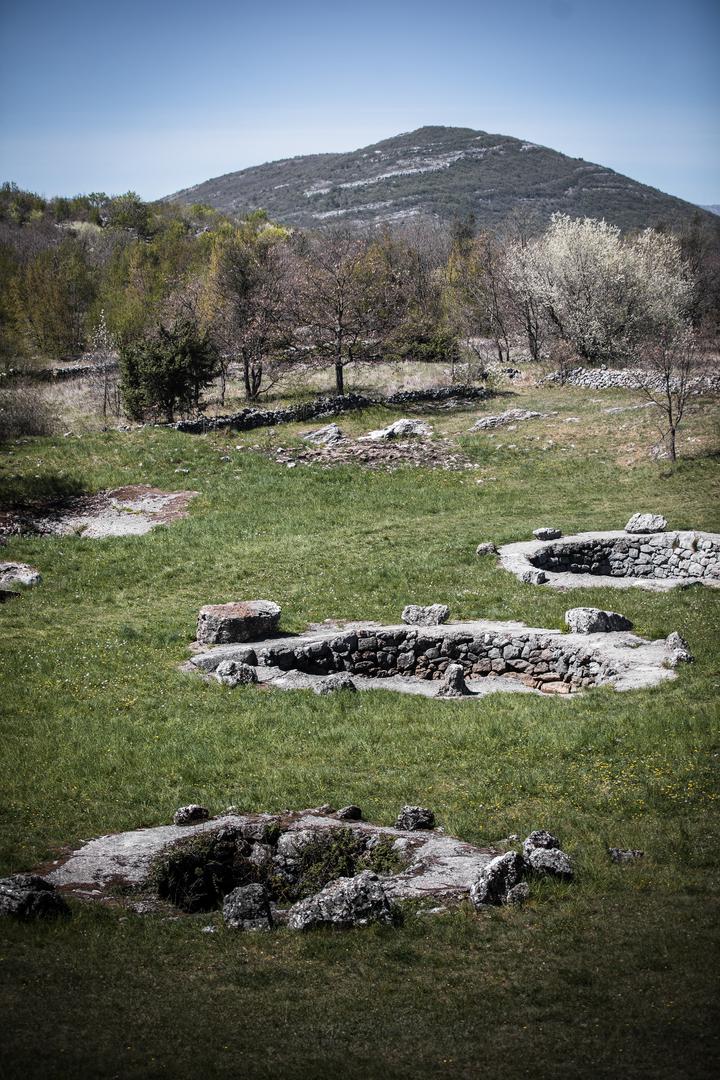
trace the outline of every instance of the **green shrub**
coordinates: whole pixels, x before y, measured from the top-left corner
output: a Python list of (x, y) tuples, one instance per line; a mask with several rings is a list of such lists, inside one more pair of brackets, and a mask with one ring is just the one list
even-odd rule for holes
[(199, 329), (195, 320), (180, 317), (170, 328), (161, 325), (153, 336), (142, 341), (123, 346), (120, 351), (120, 390), (126, 414), (132, 419), (141, 420), (163, 417), (170, 424), (177, 414), (186, 415), (200, 410), (202, 392), (218, 375), (218, 354), (207, 334)]

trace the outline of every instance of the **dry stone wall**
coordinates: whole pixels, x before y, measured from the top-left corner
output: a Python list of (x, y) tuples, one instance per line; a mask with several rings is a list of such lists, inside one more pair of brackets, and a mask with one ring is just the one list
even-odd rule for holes
[(327, 675), (340, 671), (372, 678), (385, 678), (397, 675), (440, 681), (450, 664), (460, 665), (467, 676), (511, 676), (536, 689), (564, 693), (605, 682), (616, 674), (610, 661), (586, 642), (569, 641), (566, 636), (537, 634), (531, 630), (509, 633), (505, 630), (471, 633), (455, 627), (388, 628), (342, 632), (334, 637), (296, 644), (287, 639), (274, 645), (269, 641), (263, 652), (263, 663), (287, 671), (295, 670), (316, 675)]
[(622, 534), (615, 537), (587, 539), (576, 538), (547, 543), (528, 559), (535, 568), (556, 573), (587, 574), (620, 577), (720, 579), (720, 543), (714, 538), (691, 532), (631, 536)]

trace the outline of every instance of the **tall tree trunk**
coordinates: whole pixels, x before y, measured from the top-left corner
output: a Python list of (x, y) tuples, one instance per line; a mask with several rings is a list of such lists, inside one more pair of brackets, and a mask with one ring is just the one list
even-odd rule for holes
[(336, 389), (338, 395), (344, 395), (344, 367), (342, 362), (339, 358), (335, 363)]
[(674, 463), (677, 459), (676, 448), (676, 428), (671, 425), (669, 433), (669, 448), (670, 458)]

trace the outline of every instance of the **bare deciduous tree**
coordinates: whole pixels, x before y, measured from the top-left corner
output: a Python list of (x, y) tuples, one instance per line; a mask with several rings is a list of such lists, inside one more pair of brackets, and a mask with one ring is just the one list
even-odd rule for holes
[(660, 437), (666, 443), (670, 459), (677, 461), (676, 433), (681, 423), (701, 365), (701, 360), (695, 335), (687, 329), (684, 333), (673, 335), (668, 334), (659, 339), (647, 343), (637, 372), (638, 387), (646, 398), (660, 412)]

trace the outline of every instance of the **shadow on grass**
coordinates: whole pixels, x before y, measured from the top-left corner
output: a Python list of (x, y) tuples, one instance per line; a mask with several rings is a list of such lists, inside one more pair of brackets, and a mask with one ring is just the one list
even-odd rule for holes
[(12, 475), (0, 476), (0, 510), (27, 508), (36, 508), (50, 504), (60, 504), (69, 498), (86, 493), (86, 485), (79, 477), (54, 472), (47, 472), (33, 475)]

